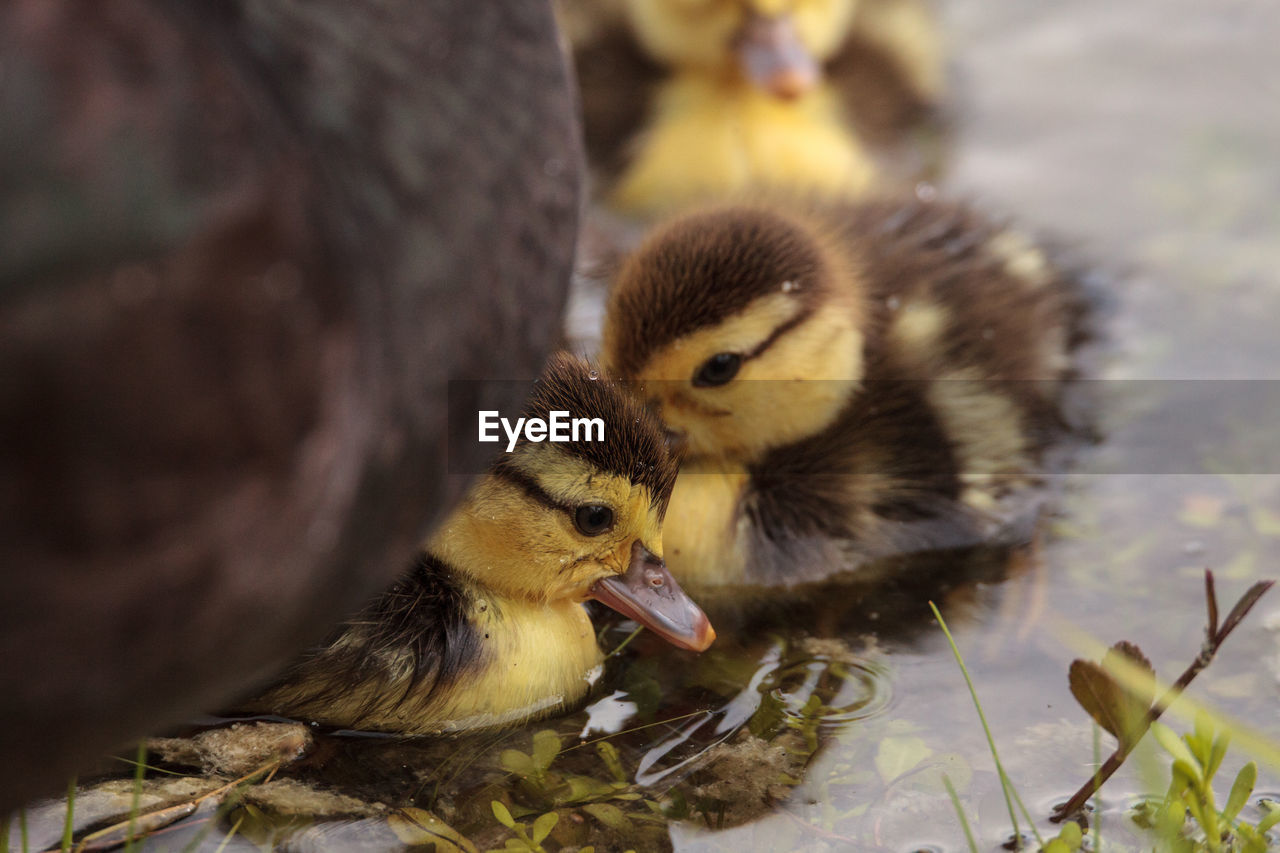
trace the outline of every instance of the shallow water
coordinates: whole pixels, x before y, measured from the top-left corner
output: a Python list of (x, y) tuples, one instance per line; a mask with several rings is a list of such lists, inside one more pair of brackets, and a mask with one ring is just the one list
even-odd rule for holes
[[(285, 774), (366, 801), (432, 810), (484, 850), (513, 836), (493, 815), (491, 800), (505, 801), (525, 827), (553, 807), (562, 814), (546, 848), (594, 843), (599, 850), (672, 846), (679, 850), (966, 850), (962, 831), (940, 782), (944, 771), (957, 788), (982, 850), (993, 850), (1013, 831), (981, 728), (942, 633), (922, 612), (919, 595), (936, 595), (963, 651), (1006, 766), (1030, 812), (1039, 820), (1089, 776), (1093, 762), (1092, 727), (1067, 690), (1066, 667), (1080, 652), (1073, 628), (1108, 643), (1124, 638), (1139, 643), (1162, 676), (1172, 679), (1198, 652), (1205, 622), (1201, 571), (1215, 568), (1225, 608), (1256, 578), (1280, 576), (1280, 478), (1275, 387), (1237, 384), (1226, 401), (1177, 379), (1280, 379), (1280, 56), (1273, 48), (1280, 12), (1276, 3), (1070, 0), (1058, 4), (956, 1), (946, 6), (959, 86), (959, 135), (943, 187), (1074, 246), (1115, 282), (1111, 342), (1102, 360), (1107, 437), (1061, 483), (1054, 516), (1031, 551), (976, 555), (964, 563), (971, 582), (927, 589), (797, 611), (788, 628), (725, 639), (700, 659), (636, 638), (587, 710), (523, 730), (442, 743), (328, 735)], [(224, 849), (250, 849), (273, 838), (295, 849), (393, 848), (433, 837), (376, 809), (342, 821), (343, 808), (331, 802), (290, 820), (259, 804), (200, 823), (201, 813), (148, 843), (148, 849), (217, 848), (238, 817), (240, 828)], [(1272, 592), (1227, 643), (1216, 662), (1194, 682), (1192, 695), (1280, 740), (1280, 593)], [(1162, 790), (1167, 774), (1147, 784), (1129, 767), (1106, 787), (1101, 820), (1104, 840), (1132, 842), (1124, 812), (1142, 792)], [(64, 807), (52, 803), (29, 813), (33, 849), (56, 840)], [(80, 822), (112, 811), (84, 796)], [(1245, 759), (1238, 748), (1225, 759), (1224, 786)], [(1258, 792), (1280, 793), (1276, 767), (1259, 780)], [(544, 768), (552, 744), (544, 729), (558, 733), (562, 751)], [(627, 635), (616, 627), (603, 640), (611, 648)], [(535, 767), (524, 782), (506, 771)]]

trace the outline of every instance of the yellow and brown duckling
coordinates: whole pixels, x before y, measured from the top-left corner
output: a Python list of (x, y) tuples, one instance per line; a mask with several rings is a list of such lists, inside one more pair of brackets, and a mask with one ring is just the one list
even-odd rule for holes
[(534, 442), (525, 437), (480, 480), (426, 546), (409, 573), (248, 707), (344, 727), (412, 733), (439, 733), (503, 725), (550, 714), (584, 697), (603, 660), (583, 601), (594, 598), (646, 626), (679, 647), (702, 651), (716, 636), (702, 611), (685, 595), (662, 563), (662, 526), (676, 472), (657, 419), (578, 359), (562, 354), (552, 358), (523, 415), (546, 420), (554, 410), (604, 420), (604, 441)]
[[(632, 0), (586, 4), (564, 0), (560, 15), (574, 43), (589, 158), (606, 185), (608, 205), (628, 216), (652, 218), (698, 202), (712, 201), (748, 189), (768, 188), (817, 192), (836, 198), (860, 197), (877, 178), (879, 149), (896, 150), (935, 112), (943, 89), (941, 51), (933, 11), (924, 0)], [(898, 167), (916, 177), (921, 166)]]
[(1075, 278), (1056, 269), (1031, 241), (958, 205), (913, 200), (830, 206), (727, 205), (689, 213), (657, 228), (622, 265), (613, 284), (604, 331), (604, 362), (616, 377), (635, 381), (685, 449), (665, 532), (667, 560), (683, 583), (701, 597), (716, 588), (796, 585), (845, 572), (872, 580), (878, 557), (979, 544), (1009, 523), (1007, 498), (1036, 479), (1046, 452), (1066, 429), (1060, 398), (1082, 330), (1085, 306)]

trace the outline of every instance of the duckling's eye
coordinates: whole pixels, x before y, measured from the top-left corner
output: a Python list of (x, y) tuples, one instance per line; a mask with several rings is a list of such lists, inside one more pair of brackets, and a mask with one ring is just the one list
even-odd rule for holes
[(613, 510), (606, 506), (595, 504), (577, 507), (574, 518), (577, 529), (586, 536), (596, 536), (606, 531), (612, 527), (614, 520)]
[(728, 382), (735, 377), (741, 366), (741, 355), (734, 353), (725, 352), (716, 354), (705, 361), (697, 370), (691, 383), (696, 387), (710, 387), (722, 385)]

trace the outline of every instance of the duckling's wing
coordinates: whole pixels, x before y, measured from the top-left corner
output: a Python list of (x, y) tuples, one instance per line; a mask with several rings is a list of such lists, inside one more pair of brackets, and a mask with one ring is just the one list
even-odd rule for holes
[(470, 620), (467, 593), (428, 555), (423, 553), (407, 575), (289, 669), (268, 691), (248, 704), (246, 709), (261, 710), (354, 728), (414, 730), (413, 721), (427, 718), (438, 693), (480, 667), (485, 658), (479, 633)]
[[(881, 580), (885, 565), (901, 565), (903, 560), (926, 559), (942, 553), (960, 552), (984, 545), (1017, 545), (1030, 541), (1030, 527), (1024, 524), (1005, 524), (956, 501), (938, 496), (922, 495), (915, 505), (923, 517), (907, 520), (878, 515), (873, 512), (864, 513), (855, 521), (841, 517), (840, 507), (834, 502), (824, 508), (826, 518), (815, 516), (811, 524), (785, 526), (777, 516), (764, 525), (756, 515), (748, 548), (750, 563), (747, 574), (752, 582), (771, 587), (796, 587), (839, 577), (853, 583), (872, 583)], [(812, 482), (791, 490), (783, 488), (771, 495), (771, 504), (798, 499), (797, 506), (815, 495)]]

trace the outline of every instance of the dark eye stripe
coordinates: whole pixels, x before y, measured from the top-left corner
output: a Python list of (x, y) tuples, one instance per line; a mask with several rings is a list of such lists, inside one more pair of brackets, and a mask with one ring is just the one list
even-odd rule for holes
[(813, 313), (813, 306), (806, 305), (794, 316), (775, 328), (768, 337), (753, 349), (741, 355), (744, 361), (759, 356), (770, 347), (782, 336), (811, 317)]
[(549, 493), (529, 474), (512, 465), (501, 462), (493, 468), (493, 474), (499, 478), (519, 487), (531, 498), (544, 506), (570, 514), (574, 513), (577, 507), (557, 499)]

